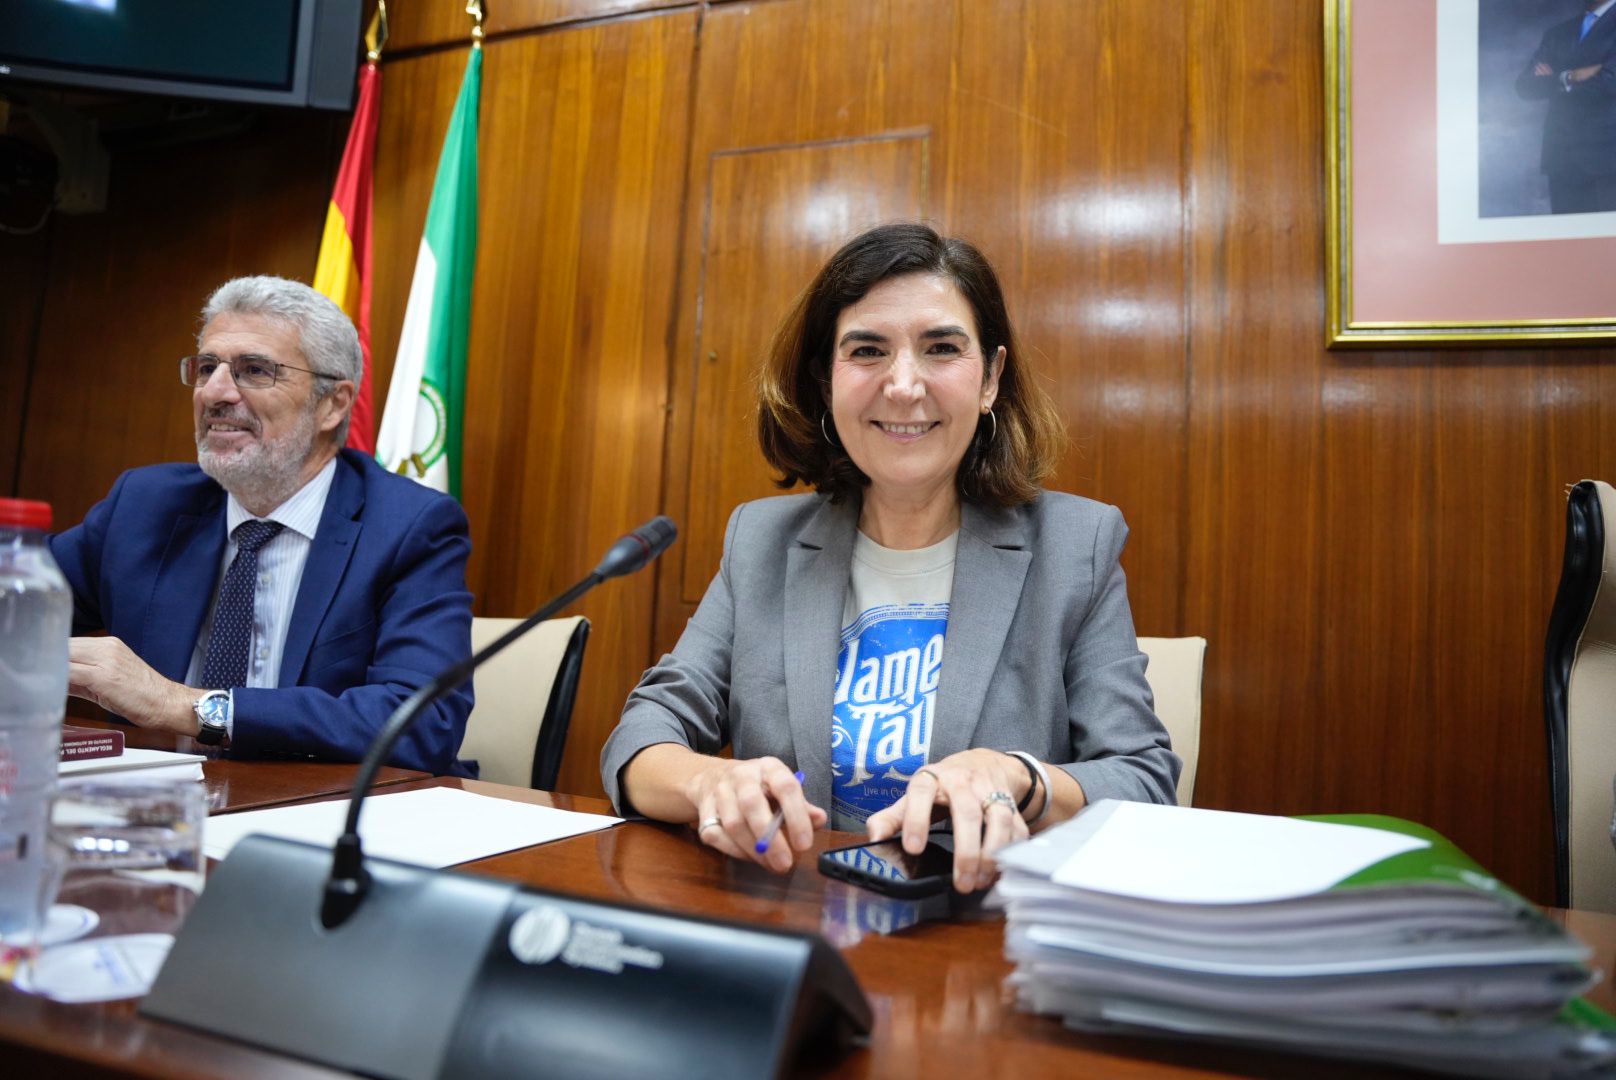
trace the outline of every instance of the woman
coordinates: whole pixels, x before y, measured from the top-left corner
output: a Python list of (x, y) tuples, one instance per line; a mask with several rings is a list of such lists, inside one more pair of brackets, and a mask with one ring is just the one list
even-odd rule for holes
[[(1037, 488), (1053, 467), (1062, 436), (1053, 405), (1022, 367), (997, 279), (979, 251), (922, 225), (903, 223), (874, 228), (843, 247), (822, 269), (777, 334), (760, 379), (760, 442), (783, 487), (802, 480), (817, 491), (741, 505), (729, 520), (720, 569), (676, 647), (641, 679), (602, 754), (603, 781), (617, 808), (661, 820), (696, 824), (703, 843), (783, 872), (826, 822), (921, 851), (935, 814), (952, 818), (956, 888), (967, 892), (992, 882), (994, 851), (1106, 797), (1171, 803), (1180, 764), (1150, 702), (1118, 560), (1127, 530), (1116, 508)], [(761, 855), (755, 851), (779, 812), (780, 830)], [(734, 760), (713, 756), (729, 743)]]

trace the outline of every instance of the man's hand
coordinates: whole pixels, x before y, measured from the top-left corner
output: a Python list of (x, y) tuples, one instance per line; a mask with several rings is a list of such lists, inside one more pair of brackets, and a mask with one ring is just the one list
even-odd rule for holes
[(1539, 60), (1534, 66), (1532, 73), (1535, 76), (1551, 76), (1556, 74), (1552, 66)]
[(1586, 81), (1592, 78), (1601, 71), (1603, 65), (1595, 64), (1569, 70), (1567, 74), (1567, 81), (1574, 84)]
[(195, 735), (199, 728), (192, 705), (202, 692), (164, 678), (143, 661), (119, 639), (114, 637), (77, 637), (70, 640), (68, 681), (70, 695), (88, 700), (141, 726), (168, 730), (187, 735)]

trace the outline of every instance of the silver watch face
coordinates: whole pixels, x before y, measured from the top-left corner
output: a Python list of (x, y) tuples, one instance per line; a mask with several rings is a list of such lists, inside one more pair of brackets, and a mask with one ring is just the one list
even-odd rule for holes
[(227, 693), (211, 693), (202, 697), (196, 704), (195, 708), (200, 724), (221, 729), (225, 727), (229, 708), (229, 697)]

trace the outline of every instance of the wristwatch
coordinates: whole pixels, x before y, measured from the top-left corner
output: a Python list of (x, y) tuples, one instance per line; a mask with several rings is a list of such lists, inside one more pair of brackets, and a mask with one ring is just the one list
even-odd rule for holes
[(192, 705), (200, 726), (195, 740), (203, 745), (225, 747), (229, 742), (229, 725), (232, 707), (230, 690), (212, 690), (203, 695)]

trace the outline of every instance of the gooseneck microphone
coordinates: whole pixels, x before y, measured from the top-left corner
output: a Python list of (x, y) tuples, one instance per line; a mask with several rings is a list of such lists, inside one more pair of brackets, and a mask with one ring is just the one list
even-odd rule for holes
[(659, 515), (637, 529), (623, 536), (611, 547), (591, 574), (595, 582), (636, 572), (652, 562), (671, 545), (677, 537), (677, 529), (672, 519)]
[(384, 764), (401, 736), (427, 706), (466, 681), (481, 664), (605, 580), (640, 571), (667, 549), (677, 537), (677, 527), (667, 516), (658, 516), (617, 540), (588, 576), (540, 607), (520, 623), (481, 650), (433, 678), (398, 706), (372, 743), (360, 766), (351, 795), (344, 830), (334, 846), (330, 876), (326, 882), (320, 918), (327, 930), (339, 926), (360, 906), (371, 882), (365, 867), (358, 826), (362, 804), (379, 768)]
[(811, 1045), (817, 1063), (871, 1031), (874, 1012), (843, 957), (814, 932), (756, 926), (615, 901), (594, 900), (469, 872), (424, 867), (362, 854), (357, 827), (363, 798), (398, 738), (426, 705), (465, 681), (480, 664), (603, 580), (640, 570), (675, 541), (674, 523), (659, 517), (617, 541), (587, 577), (475, 655), (435, 677), (394, 711), (362, 761), (337, 849), (261, 834), (247, 836), (213, 869), (139, 1009), (140, 1014), (384, 1080), (430, 1080), (474, 1076), (488, 1080), (526, 1080), (538, 1070), (557, 1080), (589, 1080), (628, 1075), (648, 1080), (678, 1080), (699, 1063), (718, 1076), (785, 1077), (799, 1051)]

